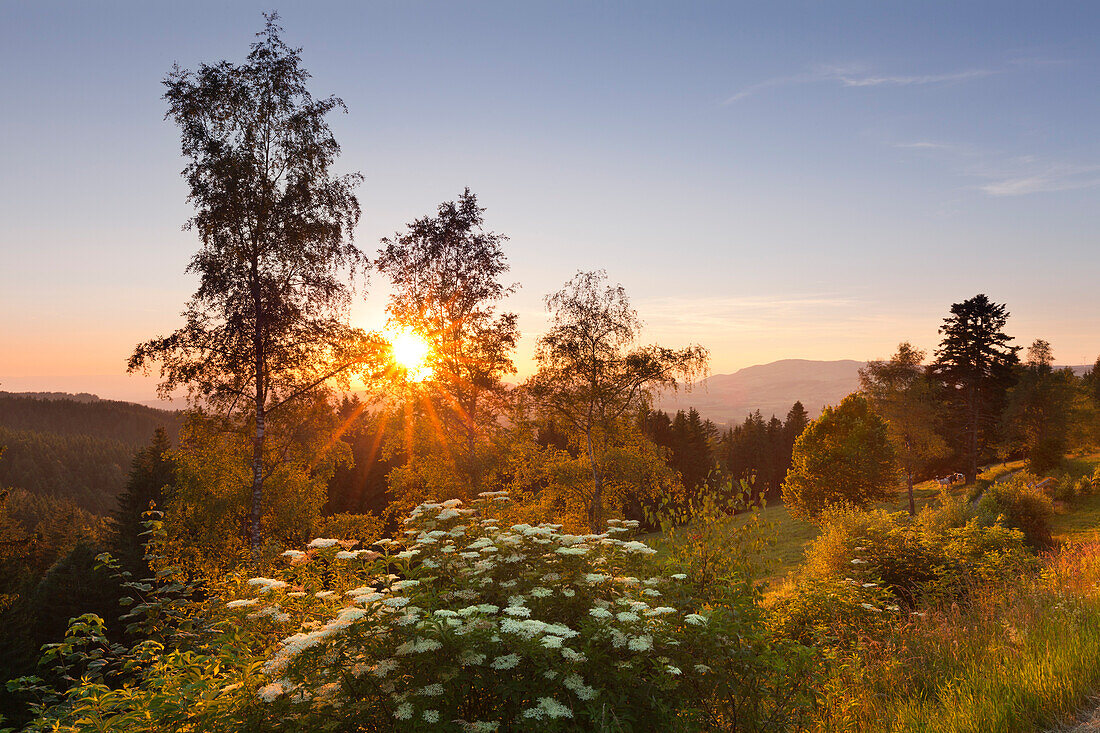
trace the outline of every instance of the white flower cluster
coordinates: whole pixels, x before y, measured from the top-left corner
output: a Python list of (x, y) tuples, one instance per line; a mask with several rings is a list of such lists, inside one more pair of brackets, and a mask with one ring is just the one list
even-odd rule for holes
[[(370, 674), (391, 698), (394, 717), (400, 721), (436, 722), (454, 708), (447, 683), (464, 668), (477, 667), (479, 676), (499, 674), (503, 684), (519, 679), (539, 681), (530, 699), (537, 701), (504, 728), (530, 726), (529, 721), (574, 718), (575, 706), (596, 699), (601, 691), (587, 682), (590, 648), (604, 647), (622, 663), (648, 659), (656, 649), (675, 649), (691, 627), (705, 627), (708, 618), (667, 605), (652, 605), (672, 583), (668, 578), (644, 576), (645, 557), (656, 552), (646, 544), (614, 536), (637, 528), (637, 522), (611, 519), (607, 533), (578, 535), (564, 533), (560, 524), (515, 524), (502, 530), (498, 521), (454, 500), (420, 504), (407, 519), (406, 541), (379, 540), (384, 553), (375, 563), (343, 563), (335, 566), (347, 583), (339, 590), (285, 593), (279, 615), (296, 606), (307, 619), (328, 607), (313, 599), (351, 603), (326, 622), (306, 621), (301, 631), (282, 639), (263, 667), (273, 681), (258, 692), (265, 702), (287, 695), (304, 703), (335, 703), (339, 687), (348, 679)], [(263, 593), (286, 589), (287, 582), (257, 577), (249, 582)], [(681, 669), (664, 657), (655, 669), (671, 680), (681, 675)], [(497, 723), (466, 722), (450, 717), (466, 730), (497, 730)], [(487, 511), (507, 495), (491, 491), (481, 499)], [(310, 543), (312, 550), (333, 547), (338, 541), (320, 538)], [(357, 552), (339, 551), (335, 560), (357, 560)], [(229, 607), (252, 605), (257, 599), (230, 601)], [(290, 550), (284, 557), (295, 563), (303, 556)]]

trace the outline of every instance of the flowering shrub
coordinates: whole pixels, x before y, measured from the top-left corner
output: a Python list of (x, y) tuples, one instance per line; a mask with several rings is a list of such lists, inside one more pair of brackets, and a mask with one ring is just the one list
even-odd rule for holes
[(886, 622), (909, 616), (925, 601), (962, 602), (974, 588), (1018, 577), (1035, 566), (1035, 558), (1028, 553), (1022, 532), (994, 523), (988, 527), (949, 497), (942, 507), (924, 509), (915, 519), (903, 512), (839, 510), (826, 514), (822, 534), (807, 548), (805, 564), (793, 574), (789, 586), (774, 604), (773, 623), (783, 634), (808, 642), (853, 640), (886, 628)]
[(227, 612), (239, 614), (243, 624), (265, 625), (284, 634), (262, 665), (268, 681), (257, 690), (272, 728), (341, 729), (351, 721), (378, 730), (674, 730), (722, 727), (739, 730), (784, 729), (805, 702), (798, 694), (798, 678), (807, 657), (768, 645), (752, 598), (701, 608), (692, 603), (686, 574), (655, 575), (654, 550), (628, 536), (637, 523), (612, 519), (604, 534), (563, 534), (559, 525), (501, 525), (492, 506), (508, 500), (502, 494), (488, 494), (472, 509), (457, 500), (419, 505), (409, 518), (406, 543), (382, 539), (375, 550), (355, 550), (334, 539), (316, 539), (305, 549), (285, 552), (286, 567), (274, 577), (255, 577), (239, 585), (248, 596), (225, 602)]

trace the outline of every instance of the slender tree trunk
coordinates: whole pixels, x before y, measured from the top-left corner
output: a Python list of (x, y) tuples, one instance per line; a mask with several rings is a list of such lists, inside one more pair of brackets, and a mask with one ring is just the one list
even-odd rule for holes
[(915, 510), (914, 489), (913, 476), (911, 471), (907, 470), (906, 474), (907, 478), (907, 489), (909, 510), (910, 516), (915, 516)]
[(602, 477), (598, 468), (591, 433), (590, 425), (586, 430), (587, 447), (594, 484), (592, 500), (589, 509), (589, 523), (592, 533), (599, 533), (601, 529), (602, 491)]
[(978, 437), (979, 424), (977, 390), (972, 385), (969, 389), (970, 415), (969, 456), (967, 482), (972, 483), (976, 480), (977, 470), (977, 459)]
[(252, 477), (249, 537), (251, 554), (254, 559), (258, 557), (260, 549), (260, 522), (262, 510), (263, 488), (263, 454), (265, 437), (266, 388), (262, 310), (258, 286), (257, 263), (253, 260), (253, 283), (252, 292), (255, 320), (253, 335), (253, 345), (255, 393), (254, 401), (255, 417), (255, 432), (253, 440)]
[(252, 479), (251, 498), (250, 525), (250, 547), (253, 558), (258, 556), (260, 548), (260, 526), (263, 486), (263, 452), (265, 436), (265, 413), (262, 400), (259, 395), (261, 391), (258, 387), (256, 405), (256, 428), (253, 440)]

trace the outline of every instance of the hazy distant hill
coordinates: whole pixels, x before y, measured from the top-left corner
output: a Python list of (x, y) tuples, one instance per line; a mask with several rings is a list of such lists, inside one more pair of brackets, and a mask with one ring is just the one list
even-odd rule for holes
[(816, 417), (826, 404), (835, 404), (858, 387), (858, 370), (866, 363), (852, 360), (826, 361), (787, 359), (766, 364), (747, 367), (731, 374), (712, 375), (688, 392), (683, 391), (661, 397), (660, 407), (666, 411), (694, 407), (705, 417), (720, 423), (740, 423), (748, 413), (759, 409), (766, 420), (773, 414), (782, 419), (795, 401), (801, 401), (811, 417)]
[[(866, 362), (850, 360), (824, 361), (786, 359), (767, 364), (748, 367), (731, 374), (714, 375), (704, 380), (691, 391), (665, 395), (659, 400), (659, 407), (667, 411), (695, 407), (703, 417), (718, 423), (739, 423), (750, 413), (758, 409), (767, 420), (773, 414), (782, 419), (795, 401), (799, 399), (812, 417), (817, 417), (825, 405), (835, 405), (845, 396), (858, 389), (858, 371)], [(1073, 371), (1079, 376), (1092, 367), (1088, 366), (1072, 366)]]

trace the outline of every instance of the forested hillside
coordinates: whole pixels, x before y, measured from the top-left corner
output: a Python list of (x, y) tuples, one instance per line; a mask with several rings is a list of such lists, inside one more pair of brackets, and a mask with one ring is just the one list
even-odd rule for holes
[(46, 398), (0, 391), (0, 428), (60, 435), (81, 435), (119, 442), (134, 450), (148, 443), (157, 427), (165, 427), (174, 438), (182, 422), (179, 413), (160, 410), (131, 403), (111, 400), (88, 400), (86, 395), (75, 395), (70, 398), (59, 398), (52, 393)]

